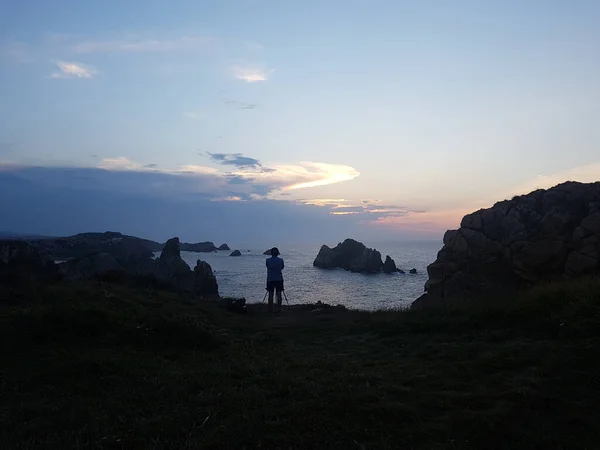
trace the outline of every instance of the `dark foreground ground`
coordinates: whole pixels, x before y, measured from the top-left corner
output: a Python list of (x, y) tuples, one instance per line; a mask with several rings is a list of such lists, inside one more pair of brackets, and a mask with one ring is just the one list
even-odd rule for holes
[(286, 310), (278, 318), (252, 307), (247, 315), (236, 315), (208, 303), (191, 302), (168, 293), (102, 285), (18, 289), (0, 288), (0, 449), (65, 449), (72, 448), (117, 449), (190, 449), (194, 448), (275, 449), (338, 448), (349, 449), (600, 449), (600, 282), (592, 281), (541, 288), (525, 297), (484, 309), (469, 307), (457, 311), (361, 312)]

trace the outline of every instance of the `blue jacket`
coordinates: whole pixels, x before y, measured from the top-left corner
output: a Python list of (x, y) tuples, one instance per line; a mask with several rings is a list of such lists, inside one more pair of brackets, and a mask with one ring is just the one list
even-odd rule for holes
[(284, 261), (281, 257), (273, 256), (266, 259), (267, 275), (267, 282), (272, 281), (283, 281), (282, 271), (284, 268)]

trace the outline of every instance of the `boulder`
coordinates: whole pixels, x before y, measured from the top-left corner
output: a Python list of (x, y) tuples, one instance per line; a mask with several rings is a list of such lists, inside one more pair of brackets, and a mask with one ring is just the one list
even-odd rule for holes
[(229, 246), (226, 243), (222, 244), (222, 245), (218, 247), (218, 250), (224, 251), (228, 251), (231, 250)]
[(412, 274), (417, 274), (417, 269), (414, 268), (410, 270), (409, 273)]
[(61, 271), (54, 262), (51, 255), (28, 242), (24, 241), (13, 241), (7, 240), (0, 242), (0, 281), (14, 283), (36, 281), (49, 281), (58, 279), (61, 275)]
[(386, 255), (386, 258), (384, 263), (382, 269), (383, 272), (389, 274), (398, 272), (399, 270), (396, 266), (396, 265), (393, 259), (388, 255)]
[(381, 259), (381, 254), (376, 250), (368, 248), (361, 243), (352, 239), (347, 239), (332, 249), (325, 245), (323, 245), (313, 263), (313, 266), (323, 268), (342, 268), (351, 272), (372, 273), (376, 273), (381, 271), (383, 267), (383, 263)]
[(218, 284), (216, 278), (210, 265), (206, 261), (197, 260), (197, 263), (194, 269), (193, 291), (194, 295), (206, 296), (218, 296)]
[(412, 307), (418, 307), (451, 302), (455, 300), (469, 298), (488, 298), (495, 295), (509, 295), (517, 290), (542, 282), (600, 272), (600, 182), (590, 183), (566, 182), (546, 190), (538, 190), (497, 203), (490, 208), (477, 211), (464, 217), (458, 230), (450, 230), (444, 235), (443, 246), (436, 259), (427, 269), (429, 278), (425, 286), (426, 293)]
[(242, 313), (242, 314), (247, 313), (246, 302), (245, 298), (236, 299), (232, 298), (220, 298), (216, 304), (221, 307), (225, 308), (231, 312)]
[(235, 250), (228, 256), (234, 256), (232, 257), (240, 256), (242, 255), (240, 251), (239, 250)]

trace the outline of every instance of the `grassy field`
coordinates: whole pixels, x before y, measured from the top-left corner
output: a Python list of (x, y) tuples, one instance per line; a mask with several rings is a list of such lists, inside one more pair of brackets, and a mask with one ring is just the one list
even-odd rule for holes
[(600, 449), (600, 281), (591, 280), (540, 288), (523, 297), (488, 307), (464, 306), (456, 310), (389, 312), (372, 313), (308, 308), (285, 309), (278, 317), (252, 306), (246, 316), (228, 312), (211, 303), (195, 302), (165, 292), (104, 285), (29, 287), (25, 289), (0, 288), (0, 449), (63, 449), (74, 448), (115, 449), (297, 449), (320, 448), (375, 449)]

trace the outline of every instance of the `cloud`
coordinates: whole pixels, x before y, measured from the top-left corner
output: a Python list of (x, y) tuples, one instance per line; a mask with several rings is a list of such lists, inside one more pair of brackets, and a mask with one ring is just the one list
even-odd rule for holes
[(311, 162), (306, 162), (295, 166), (281, 166), (281, 171), (295, 174), (300, 177), (308, 178), (311, 180), (298, 182), (285, 187), (286, 190), (293, 190), (313, 187), (324, 186), (354, 179), (361, 174), (351, 166)]
[(51, 78), (90, 78), (94, 76), (97, 72), (94, 68), (81, 63), (73, 62), (68, 62), (58, 61), (55, 63), (59, 70), (58, 72), (54, 72), (51, 76)]
[(198, 174), (211, 174), (215, 175), (218, 174), (218, 170), (214, 168), (210, 167), (203, 166), (197, 165), (183, 165), (176, 169), (167, 171), (168, 173), (172, 173), (177, 174), (177, 173)]
[[(206, 194), (217, 199), (231, 196), (239, 196), (243, 199), (275, 199), (283, 192), (296, 192), (308, 187), (327, 185), (351, 179), (359, 173), (349, 166), (322, 163), (276, 164), (266, 168), (257, 158), (247, 157), (240, 153), (208, 153), (211, 160), (227, 167), (233, 167), (232, 171), (221, 171), (217, 168), (191, 164), (168, 168), (160, 167), (153, 164), (142, 164), (123, 156), (102, 159), (96, 167), (113, 172), (156, 173), (190, 178), (190, 190), (203, 189), (208, 185), (214, 190)], [(347, 204), (339, 204), (334, 201), (329, 208), (355, 206)], [(306, 200), (305, 205), (318, 204)], [(288, 200), (296, 202), (293, 196)], [(366, 206), (362, 205), (364, 211)]]
[(237, 79), (242, 80), (248, 82), (254, 82), (267, 81), (274, 70), (268, 70), (263, 68), (255, 67), (234, 67), (233, 70), (234, 75)]
[(115, 158), (106, 158), (102, 160), (98, 167), (103, 169), (110, 170), (137, 170), (143, 168), (140, 164), (134, 162), (124, 157), (117, 157)]
[(323, 208), (328, 209), (331, 215), (358, 215), (365, 220), (371, 221), (375, 221), (381, 218), (391, 218), (406, 217), (411, 214), (421, 213), (423, 211), (395, 205), (381, 205), (378, 200), (370, 200), (352, 201), (344, 199), (331, 199), (326, 198), (322, 199), (316, 199), (300, 200), (297, 202), (306, 205), (312, 205)]
[[(176, 235), (185, 241), (251, 242), (258, 247), (267, 246), (269, 242), (315, 240), (314, 229), (320, 229), (318, 241), (333, 241), (344, 235), (356, 235), (356, 224), (339, 222), (334, 225), (327, 211), (282, 200), (264, 200), (259, 195), (226, 193), (231, 186), (210, 185), (217, 177), (211, 175), (187, 176), (168, 174), (157, 171), (115, 171), (92, 168), (38, 167), (0, 167), (0, 210), (5, 212), (3, 224), (6, 228), (28, 233), (63, 236), (81, 232), (111, 230), (162, 241)], [(275, 229), (263, 226), (265, 222), (279, 224)]]
[(127, 39), (89, 40), (76, 43), (70, 46), (71, 50), (78, 54), (113, 53), (131, 53), (154, 52), (168, 52), (194, 50), (205, 47), (216, 42), (215, 38), (203, 36), (183, 36), (169, 39), (145, 38), (134, 37)]
[(223, 197), (211, 199), (211, 201), (227, 201), (225, 202), (234, 201), (246, 201), (239, 196), (225, 196), (227, 197)]
[(268, 168), (261, 166), (246, 166), (241, 170), (230, 173), (229, 177), (239, 184), (246, 183), (252, 183), (256, 186), (260, 186), (267, 189), (270, 194), (276, 191), (292, 191), (319, 186), (324, 186), (350, 180), (358, 176), (359, 172), (349, 166), (324, 163), (303, 162), (295, 164), (269, 164)]
[(254, 158), (244, 156), (240, 153), (212, 153), (208, 152), (210, 159), (221, 164), (226, 165), (231, 165), (236, 166), (242, 168), (258, 168), (262, 167), (262, 166), (259, 160)]

